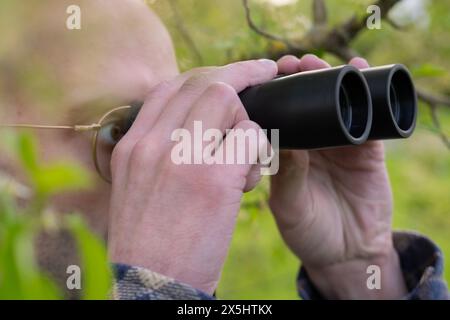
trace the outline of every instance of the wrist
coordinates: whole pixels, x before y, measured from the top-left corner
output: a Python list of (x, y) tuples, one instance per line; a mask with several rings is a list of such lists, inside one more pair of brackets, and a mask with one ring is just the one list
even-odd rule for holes
[(355, 259), (323, 267), (304, 266), (311, 280), (321, 294), (327, 299), (400, 299), (407, 294), (407, 288), (403, 276), (398, 255), (393, 246), (387, 253), (368, 259)]

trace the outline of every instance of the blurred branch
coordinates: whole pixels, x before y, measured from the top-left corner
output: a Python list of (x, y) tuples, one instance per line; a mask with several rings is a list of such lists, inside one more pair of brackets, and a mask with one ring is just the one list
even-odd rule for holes
[(429, 109), (433, 124), (438, 132), (441, 139), (448, 149), (450, 149), (450, 139), (445, 133), (440, 122), (437, 112), (438, 107), (441, 106), (450, 107), (450, 98), (448, 97), (431, 94), (423, 91), (419, 89), (417, 89), (418, 98), (429, 107)]
[(391, 27), (399, 31), (406, 31), (408, 28), (404, 26), (399, 25), (399, 24), (392, 19), (388, 17), (387, 18), (386, 16), (385, 21), (389, 23)]
[(169, 3), (176, 26), (176, 27), (186, 44), (190, 49), (195, 56), (198, 64), (201, 65), (203, 64), (203, 58), (201, 54), (194, 41), (188, 32), (182, 17), (180, 13), (179, 13), (177, 0), (168, 0)]
[(424, 91), (420, 89), (417, 89), (417, 92), (419, 99), (425, 103), (430, 104), (448, 107), (450, 108), (450, 97), (442, 96), (429, 93)]
[(432, 120), (434, 125), (437, 130), (440, 137), (442, 141), (449, 150), (450, 148), (450, 140), (444, 132), (439, 119), (437, 112), (437, 105), (430, 102), (429, 107), (429, 108)]
[(327, 13), (327, 9), (324, 0), (314, 0), (313, 3), (313, 20), (315, 25), (326, 25), (328, 20)]
[[(364, 15), (358, 15), (356, 14), (348, 20), (336, 28), (338, 32), (345, 40), (348, 43), (354, 39), (360, 32), (366, 28), (366, 20), (370, 17), (371, 13), (367, 13)], [(380, 8), (381, 18), (386, 20), (388, 16), (390, 10), (398, 3), (403, 0), (379, 0), (373, 4)]]
[(289, 40), (277, 35), (272, 34), (263, 30), (256, 25), (252, 18), (251, 13), (251, 12), (248, 0), (242, 0), (246, 15), (247, 22), (249, 27), (256, 33), (270, 40), (278, 41), (283, 43), (291, 50), (297, 50), (295, 51), (302, 50), (300, 47), (301, 46), (293, 45)]

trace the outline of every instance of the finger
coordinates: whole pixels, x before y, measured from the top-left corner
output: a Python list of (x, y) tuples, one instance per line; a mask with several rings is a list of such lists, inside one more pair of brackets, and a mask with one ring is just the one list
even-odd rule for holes
[(299, 63), (301, 72), (302, 71), (308, 71), (327, 68), (328, 68), (332, 67), (325, 61), (312, 54), (306, 54), (301, 58)]
[[(124, 166), (128, 161), (132, 151), (138, 142), (140, 140), (148, 133), (155, 123), (170, 99), (172, 97), (182, 84), (181, 79), (174, 79), (176, 80), (161, 83), (154, 87), (147, 96), (135, 120), (130, 128), (127, 132), (124, 137), (122, 137), (114, 149), (111, 159), (111, 167)], [(113, 180), (120, 180), (119, 175), (126, 175), (126, 170), (119, 170), (119, 172), (113, 172)]]
[(262, 177), (261, 172), (262, 165), (258, 164), (251, 166), (250, 172), (247, 175), (246, 180), (246, 184), (243, 191), (248, 192), (252, 190), (258, 185), (261, 180)]
[(220, 67), (210, 72), (195, 75), (185, 81), (177, 94), (172, 98), (155, 125), (155, 130), (160, 132), (161, 135), (170, 136), (170, 132), (179, 127), (184, 123), (186, 118), (193, 103), (212, 83), (219, 82), (224, 82), (231, 86), (237, 93), (248, 87), (266, 82), (274, 78), (278, 71), (277, 65), (274, 61), (262, 59), (264, 60), (256, 60), (233, 63), (223, 67)]
[(354, 66), (359, 69), (362, 69), (369, 68), (369, 64), (366, 59), (360, 57), (356, 57), (352, 59), (351, 59), (349, 63), (349, 64)]
[(260, 179), (255, 172), (255, 168), (258, 164), (258, 159), (261, 154), (270, 148), (269, 141), (259, 125), (252, 121), (248, 120), (244, 120), (239, 122), (234, 126), (232, 131), (228, 132), (222, 143), (217, 150), (215, 156), (222, 156), (226, 160), (226, 164), (222, 165), (221, 172), (225, 171), (225, 176), (235, 178), (236, 187), (244, 191), (248, 191), (252, 189)]
[(152, 128), (171, 98), (175, 95), (184, 83), (184, 82), (195, 74), (210, 72), (218, 68), (216, 67), (202, 67), (200, 68), (196, 68), (179, 75), (170, 81), (165, 81), (160, 83), (151, 89), (144, 100), (144, 103), (131, 127), (123, 139), (127, 139), (135, 141), (140, 139)]
[(159, 84), (152, 89), (147, 96), (135, 120), (125, 136), (122, 140), (126, 139), (132, 141), (136, 141), (143, 137), (153, 126), (157, 120), (170, 99), (177, 91), (182, 83), (180, 83), (180, 78), (177, 81), (165, 82)]
[(300, 59), (292, 55), (287, 55), (280, 58), (277, 62), (278, 68), (278, 72), (281, 74), (293, 74), (301, 71), (300, 66)]
[[(208, 135), (208, 139), (214, 141), (204, 141), (201, 149), (197, 151), (194, 147), (194, 157), (211, 157), (222, 141), (222, 137), (225, 135), (226, 129), (230, 129), (240, 122), (249, 118), (234, 88), (225, 83), (215, 83), (210, 85), (195, 103), (193, 108), (190, 111), (183, 126), (187, 130), (192, 133), (197, 129), (200, 123), (203, 135)], [(220, 133), (220, 137), (215, 137), (215, 132)], [(204, 150), (205, 154), (198, 154), (198, 152), (202, 153)], [(214, 133), (212, 130), (216, 130)]]

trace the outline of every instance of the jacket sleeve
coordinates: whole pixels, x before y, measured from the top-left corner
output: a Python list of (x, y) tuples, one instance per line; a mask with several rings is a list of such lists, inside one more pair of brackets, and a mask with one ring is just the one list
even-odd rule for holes
[[(449, 300), (449, 294), (445, 280), (443, 278), (443, 258), (442, 253), (438, 247), (429, 239), (416, 233), (410, 232), (395, 232), (393, 238), (395, 248), (398, 253), (403, 274), (409, 293), (403, 298), (409, 300)], [(314, 286), (309, 278), (305, 269), (301, 268), (297, 281), (297, 286), (300, 297), (306, 300), (310, 300), (323, 299), (320, 293)]]
[[(443, 259), (442, 254), (438, 247), (427, 238), (411, 232), (396, 232), (394, 236), (394, 245), (399, 255), (404, 278), (409, 292), (403, 299), (416, 300), (439, 299), (450, 299), (446, 283), (443, 279)], [(146, 269), (122, 264), (114, 264), (116, 280), (113, 292), (113, 299), (130, 300), (210, 300), (216, 298), (188, 285)], [(311, 282), (304, 268), (302, 268), (297, 279), (298, 292), (303, 299), (307, 300), (324, 299)]]
[(129, 266), (122, 264), (114, 264), (115, 278), (115, 284), (113, 290), (113, 299), (122, 300), (211, 300), (215, 298), (186, 284), (177, 281), (173, 279), (140, 267)]

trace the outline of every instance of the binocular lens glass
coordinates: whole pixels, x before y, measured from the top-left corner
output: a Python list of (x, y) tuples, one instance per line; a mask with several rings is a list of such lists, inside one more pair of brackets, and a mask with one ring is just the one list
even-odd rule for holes
[(349, 72), (343, 78), (339, 90), (339, 102), (340, 114), (344, 127), (350, 136), (356, 139), (360, 138), (365, 132), (368, 126), (369, 116), (370, 97), (368, 96), (366, 88), (361, 78), (357, 73)]
[(389, 92), (389, 100), (392, 113), (394, 120), (400, 129), (404, 131), (407, 131), (411, 129), (414, 123), (415, 113), (415, 106), (416, 106), (414, 85), (412, 83), (411, 79), (407, 73), (402, 70), (398, 70), (393, 76), (391, 80)]
[(339, 99), (341, 115), (345, 128), (349, 131), (351, 130), (352, 120), (352, 107), (350, 99), (344, 86), (341, 86), (339, 95)]
[(392, 83), (390, 86), (390, 98), (389, 96), (391, 107), (392, 113), (394, 117), (395, 122), (398, 124), (400, 120), (400, 116), (401, 110), (399, 99), (394, 85)]

